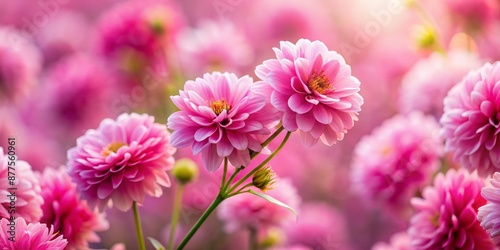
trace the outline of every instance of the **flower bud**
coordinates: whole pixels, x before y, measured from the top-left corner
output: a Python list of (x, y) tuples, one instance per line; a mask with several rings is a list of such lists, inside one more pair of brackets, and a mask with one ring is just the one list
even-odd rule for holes
[(172, 171), (172, 173), (176, 180), (181, 184), (185, 184), (190, 182), (194, 180), (198, 175), (198, 167), (196, 163), (190, 159), (186, 158), (182, 158), (182, 159), (177, 160)]
[(261, 191), (266, 192), (267, 190), (271, 190), (275, 188), (275, 187), (277, 176), (273, 170), (268, 166), (266, 166), (254, 173), (253, 177), (252, 178), (252, 184), (256, 187), (260, 189)]
[(437, 34), (435, 30), (432, 26), (428, 25), (423, 25), (416, 28), (415, 33), (415, 37), (418, 47), (422, 49), (435, 49), (438, 45), (438, 41)]

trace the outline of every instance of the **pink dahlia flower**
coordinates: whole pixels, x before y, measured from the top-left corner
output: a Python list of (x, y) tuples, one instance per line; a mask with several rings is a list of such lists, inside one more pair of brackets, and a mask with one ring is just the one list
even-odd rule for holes
[(393, 207), (403, 207), (409, 204), (410, 198), (422, 187), (428, 184), (432, 174), (439, 166), (442, 153), (442, 140), (438, 137), (439, 125), (432, 116), (426, 116), (418, 111), (407, 116), (398, 115), (386, 121), (369, 135), (362, 138), (355, 148), (351, 179), (355, 191), (369, 200)]
[[(4, 218), (0, 220), (1, 231), (0, 232), (0, 249), (25, 250), (51, 250), (66, 249), (67, 241), (62, 235), (56, 236), (56, 232), (52, 229), (49, 229), (45, 224), (37, 223), (28, 223), (22, 218), (20, 217), (14, 220), (15, 225), (13, 233), (8, 232), (13, 228), (10, 224), (9, 226), (10, 221)], [(8, 239), (14, 236), (12, 234), (15, 234), (14, 241)]]
[(148, 114), (121, 114), (116, 120), (104, 119), (96, 130), (92, 129), (87, 131), (84, 136), (77, 139), (77, 145), (68, 151), (68, 172), (76, 184), (82, 198), (88, 200), (91, 207), (98, 206), (101, 210), (107, 205), (113, 205), (123, 211), (128, 210), (134, 201), (141, 204), (146, 195), (157, 197), (162, 195), (162, 187), (170, 187), (170, 180), (166, 172), (173, 168), (174, 161), (173, 154), (177, 150), (168, 144), (170, 135), (165, 126), (154, 122), (154, 118)]
[(492, 179), (490, 180), (491, 186), (484, 187), (481, 192), (483, 197), (489, 202), (487, 204), (479, 208), (478, 215), (478, 219), (481, 223), (481, 225), (488, 233), (492, 239), (496, 246), (500, 247), (500, 190), (500, 174), (498, 172), (494, 174)]
[(56, 234), (61, 235), (68, 240), (68, 249), (88, 249), (88, 242), (99, 242), (101, 238), (94, 232), (102, 231), (108, 229), (108, 223), (103, 214), (98, 212), (97, 209), (91, 210), (88, 206), (86, 201), (78, 199), (76, 184), (72, 182), (67, 173), (65, 168), (61, 167), (60, 169), (46, 168), (40, 177), (42, 192), (44, 203), (42, 207), (43, 215), (39, 222), (49, 225)]
[[(4, 154), (4, 149), (0, 147), (0, 177), (2, 180), (0, 183), (0, 218), (10, 218), (10, 216), (21, 217), (28, 222), (37, 222), (42, 216), (42, 209), (41, 207), (44, 201), (41, 195), (41, 190), (39, 182), (31, 168), (28, 162), (16, 159), (14, 161), (14, 165), (12, 165), (6, 150)], [(8, 180), (9, 172), (14, 172), (15, 176), (14, 185), (10, 185)], [(9, 213), (12, 197), (15, 197), (15, 214)], [(9, 166), (14, 166), (15, 170), (9, 169)], [(9, 188), (17, 188), (14, 190), (9, 190)], [(15, 192), (14, 196), (11, 196), (12, 192)]]
[(487, 63), (479, 69), (472, 71), (465, 76), (463, 80), (452, 88), (444, 100), (444, 113), (440, 120), (442, 127), (442, 134), (445, 140), (445, 151), (453, 153), (454, 160), (458, 161), (466, 168), (470, 170), (477, 170), (480, 175), (485, 176), (500, 170), (500, 145), (497, 141), (500, 131), (500, 61), (493, 64)]
[(274, 49), (277, 58), (267, 60), (257, 67), (255, 73), (264, 82), (260, 82), (260, 91), (268, 97), (272, 105), (283, 114), (282, 121), (283, 127), (288, 131), (294, 131), (298, 129), (306, 145), (313, 146), (320, 138), (326, 145), (332, 145), (338, 140), (342, 140), (347, 130), (353, 127), (354, 121), (358, 120), (358, 114), (364, 101), (359, 93), (360, 81), (351, 75), (351, 69), (340, 54), (329, 50), (321, 41), (310, 41), (302, 38), (295, 44), (288, 42), (280, 42), (281, 49)]
[(411, 218), (408, 231), (413, 249), (442, 249), (446, 250), (459, 249), (484, 249), (494, 249), (495, 247), (488, 234), (481, 226), (477, 218), (477, 214), (478, 208), (484, 205), (486, 201), (480, 194), (481, 189), (484, 185), (483, 180), (478, 177), (477, 174), (471, 174), (464, 170), (456, 171), (452, 169), (445, 174), (439, 173), (434, 180), (434, 186), (425, 188), (422, 195), (423, 198), (412, 198), (412, 204), (417, 213)]
[(373, 246), (372, 250), (412, 250), (411, 244), (411, 240), (407, 233), (405, 232), (399, 232), (401, 233), (397, 233), (392, 236), (389, 243), (381, 243), (383, 242), (378, 243)]
[(257, 152), (261, 150), (261, 145), (255, 136), (270, 133), (268, 126), (276, 120), (271, 110), (267, 110), (266, 102), (263, 96), (256, 94), (252, 78), (248, 76), (238, 78), (235, 74), (214, 72), (195, 80), (186, 82), (184, 90), (181, 90), (179, 95), (171, 97), (172, 101), (181, 110), (172, 114), (168, 119), (168, 127), (173, 130), (171, 144), (176, 147), (180, 148), (192, 145), (192, 150), (195, 155), (201, 152), (204, 166), (210, 171), (215, 171), (220, 167), (223, 158), (227, 157), (233, 166), (247, 166), (250, 161), (250, 150)]
[(477, 55), (466, 51), (456, 50), (458, 51), (451, 51), (446, 55), (436, 52), (432, 54), (428, 57), (416, 63), (405, 75), (401, 83), (399, 99), (399, 110), (404, 113), (409, 113), (416, 110), (433, 115), (439, 119), (443, 112), (443, 100), (450, 89), (456, 84), (471, 70), (480, 67), (482, 63)]
[[(274, 226), (281, 227), (289, 224), (295, 221), (296, 215), (290, 211), (253, 194), (245, 193), (229, 198), (223, 202), (218, 210), (218, 216), (225, 224), (225, 230), (228, 232), (234, 232), (241, 229), (247, 229), (250, 227), (264, 230)], [(300, 205), (301, 199), (298, 194), (296, 189), (288, 179), (280, 179), (276, 188), (267, 192), (266, 194), (282, 202), (295, 209)]]

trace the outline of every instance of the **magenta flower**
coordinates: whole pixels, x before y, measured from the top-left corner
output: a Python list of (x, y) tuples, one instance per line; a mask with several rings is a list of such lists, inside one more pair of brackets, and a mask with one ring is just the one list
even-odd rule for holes
[(89, 242), (99, 242), (100, 239), (96, 232), (108, 229), (108, 223), (103, 213), (99, 213), (96, 209), (92, 210), (88, 207), (87, 202), (78, 199), (76, 184), (72, 182), (64, 167), (58, 169), (46, 168), (40, 178), (41, 182), (42, 194), (45, 203), (42, 207), (43, 215), (39, 222), (49, 225), (54, 232), (68, 240), (68, 249), (87, 249)]
[(454, 160), (458, 161), (466, 168), (470, 170), (477, 169), (480, 176), (486, 176), (500, 170), (500, 145), (497, 141), (500, 131), (500, 61), (493, 64), (487, 63), (479, 69), (472, 71), (464, 77), (464, 79), (450, 90), (447, 96), (444, 100), (444, 113), (440, 120), (442, 127), (442, 134), (445, 139), (445, 151), (453, 153)]
[[(218, 210), (218, 216), (225, 224), (225, 230), (228, 232), (234, 232), (241, 229), (247, 229), (250, 227), (264, 230), (273, 227), (282, 227), (295, 221), (296, 215), (290, 211), (252, 194), (246, 193), (229, 198), (223, 202)], [(267, 192), (266, 194), (282, 202), (295, 209), (300, 205), (301, 200), (295, 188), (289, 180), (285, 179), (280, 179), (276, 188)]]
[[(37, 222), (42, 216), (42, 211), (41, 207), (44, 201), (41, 195), (41, 190), (39, 182), (31, 168), (28, 162), (16, 159), (14, 164), (15, 170), (9, 169), (9, 164), (11, 161), (6, 151), (4, 154), (4, 149), (0, 147), (0, 177), (2, 180), (0, 183), (0, 218), (10, 218), (10, 216), (21, 217), (28, 222)], [(9, 172), (14, 172), (15, 178), (13, 187), (8, 180)], [(9, 213), (12, 199), (13, 196), (15, 199), (15, 214)], [(9, 188), (16, 188), (16, 190), (9, 190)], [(14, 192), (14, 197), (11, 193)]]
[(312, 147), (320, 138), (326, 145), (332, 145), (338, 140), (342, 140), (347, 130), (353, 127), (354, 121), (358, 120), (358, 114), (364, 101), (359, 92), (360, 82), (352, 76), (350, 66), (346, 64), (342, 56), (335, 52), (330, 50), (320, 41), (312, 41), (301, 39), (295, 44), (288, 42), (280, 42), (281, 49), (274, 49), (277, 58), (267, 60), (257, 67), (255, 73), (264, 82), (260, 83), (260, 91), (268, 97), (272, 105), (283, 114), (282, 119), (283, 127), (288, 131), (299, 130), (305, 144)]
[(176, 147), (180, 148), (192, 145), (194, 155), (201, 153), (204, 166), (210, 171), (215, 171), (220, 167), (223, 158), (227, 157), (233, 166), (247, 166), (250, 161), (250, 150), (257, 152), (261, 150), (261, 146), (255, 135), (269, 134), (270, 130), (266, 127), (276, 120), (271, 110), (267, 110), (265, 98), (255, 93), (252, 78), (247, 76), (239, 78), (234, 74), (214, 72), (192, 81), (187, 81), (184, 90), (181, 90), (179, 95), (171, 97), (172, 101), (181, 110), (172, 114), (168, 119), (168, 127), (173, 130), (171, 144)]
[(496, 172), (493, 176), (493, 179), (490, 180), (491, 186), (484, 187), (481, 192), (483, 197), (489, 202), (487, 204), (479, 208), (478, 215), (478, 219), (481, 223), (481, 226), (486, 230), (495, 244), (500, 247), (500, 190), (500, 173)]
[(443, 151), (442, 142), (438, 135), (439, 125), (432, 116), (426, 116), (418, 111), (407, 116), (398, 115), (386, 121), (369, 135), (362, 138), (355, 148), (351, 179), (353, 183), (353, 189), (367, 200), (385, 205), (392, 208), (401, 208), (408, 205), (411, 197), (424, 186), (429, 183), (432, 173), (440, 167), (440, 157)]
[(484, 205), (486, 201), (480, 194), (481, 189), (484, 185), (483, 181), (475, 174), (470, 174), (465, 170), (456, 171), (452, 169), (445, 174), (439, 173), (434, 180), (434, 186), (425, 188), (423, 192), (423, 198), (412, 198), (412, 204), (417, 213), (411, 218), (408, 231), (413, 249), (444, 249), (448, 250), (455, 249), (494, 249), (495, 247), (488, 234), (480, 225), (480, 223), (476, 217), (478, 208)]
[(399, 232), (401, 233), (397, 233), (392, 236), (389, 243), (384, 243), (380, 242), (376, 244), (372, 247), (372, 250), (412, 250), (411, 244), (411, 240), (407, 233), (405, 232)]
[(87, 200), (91, 207), (98, 206), (101, 211), (106, 205), (112, 205), (123, 211), (129, 210), (133, 202), (142, 203), (145, 195), (158, 197), (162, 195), (162, 187), (170, 187), (170, 182), (167, 172), (173, 167), (174, 161), (173, 155), (176, 149), (169, 145), (169, 133), (165, 126), (154, 122), (154, 118), (148, 114), (121, 114), (116, 120), (104, 119), (96, 130), (92, 129), (87, 131), (84, 136), (77, 139), (77, 145), (68, 151), (68, 171), (73, 181), (77, 183), (77, 188), (82, 198)]
[(0, 220), (1, 231), (0, 232), (0, 249), (45, 250), (65, 249), (68, 241), (61, 235), (56, 237), (53, 229), (49, 229), (45, 224), (38, 223), (27, 223), (21, 216), (14, 220), (15, 226), (13, 232), (15, 236), (14, 241), (8, 240), (13, 235), (8, 231), (12, 229), (11, 225), (9, 225), (10, 221), (4, 218)]

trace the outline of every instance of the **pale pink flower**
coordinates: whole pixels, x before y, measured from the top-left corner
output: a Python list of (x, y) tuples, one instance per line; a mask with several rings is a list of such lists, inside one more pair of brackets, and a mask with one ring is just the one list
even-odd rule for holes
[(219, 168), (223, 158), (227, 156), (232, 166), (247, 166), (250, 161), (250, 151), (259, 152), (262, 148), (256, 136), (270, 133), (268, 126), (277, 120), (272, 110), (266, 109), (266, 102), (264, 97), (255, 93), (254, 83), (251, 77), (245, 76), (238, 78), (235, 74), (214, 72), (192, 81), (188, 81), (178, 95), (171, 97), (172, 101), (181, 110), (172, 114), (168, 119), (168, 127), (173, 130), (171, 144), (176, 147), (183, 148), (191, 145), (194, 155), (202, 153), (203, 164), (211, 173)]
[(445, 55), (441, 53), (435, 52), (428, 57), (417, 62), (404, 76), (401, 83), (399, 99), (399, 110), (404, 113), (409, 113), (416, 110), (433, 115), (439, 119), (443, 112), (443, 99), (451, 88), (456, 84), (471, 70), (477, 68), (482, 64), (477, 54), (472, 53), (460, 50), (451, 51)]
[(351, 75), (351, 69), (340, 54), (329, 50), (321, 41), (310, 41), (302, 38), (295, 44), (288, 42), (280, 42), (280, 49), (274, 48), (277, 58), (267, 60), (257, 67), (255, 73), (264, 82), (260, 82), (260, 92), (267, 95), (272, 105), (283, 114), (282, 119), (283, 127), (288, 131), (294, 131), (299, 130), (305, 144), (312, 147), (320, 138), (326, 145), (332, 145), (338, 140), (342, 140), (347, 130), (352, 128), (363, 103), (363, 99), (359, 93), (361, 83)]
[[(8, 231), (14, 228), (10, 225), (9, 226), (10, 221), (4, 218), (0, 220), (1, 231), (0, 232), (0, 249), (25, 250), (53, 250), (66, 249), (67, 241), (62, 235), (56, 236), (54, 229), (50, 229), (44, 224), (38, 223), (27, 223), (21, 216), (12, 221), (15, 223), (13, 234)], [(12, 234), (16, 235), (12, 241), (8, 239), (14, 236)]]
[[(11, 216), (22, 217), (28, 222), (37, 222), (42, 216), (42, 209), (41, 207), (44, 201), (41, 195), (41, 190), (39, 182), (28, 163), (15, 157), (13, 162), (9, 157), (10, 156), (8, 148), (4, 149), (0, 147), (0, 177), (2, 181), (0, 183), (0, 218), (10, 218)], [(11, 213), (11, 202), (14, 198), (15, 202), (15, 213)], [(11, 183), (8, 178), (10, 176), (15, 176), (15, 180)], [(8, 188), (16, 188), (13, 190)]]
[(442, 127), (442, 134), (445, 140), (445, 151), (453, 153), (454, 160), (458, 161), (466, 168), (470, 170), (477, 170), (480, 175), (485, 176), (500, 170), (500, 145), (497, 141), (500, 131), (500, 61), (493, 64), (487, 63), (480, 68), (471, 72), (465, 76), (463, 80), (452, 88), (444, 100), (444, 113), (440, 120)]
[(409, 205), (409, 200), (416, 192), (429, 183), (432, 173), (440, 167), (440, 157), (443, 151), (442, 146), (442, 141), (439, 136), (439, 123), (431, 116), (426, 116), (419, 112), (415, 112), (406, 116), (398, 115), (386, 121), (369, 135), (362, 138), (355, 148), (351, 176), (353, 189), (360, 195), (369, 201), (385, 205), (389, 207), (399, 208)]
[(190, 75), (200, 75), (206, 72), (219, 71), (225, 71), (232, 72), (237, 74), (243, 71), (252, 61), (254, 54), (252, 47), (248, 44), (248, 40), (245, 35), (241, 30), (236, 28), (234, 24), (224, 19), (218, 22), (212, 21), (205, 21), (200, 23), (198, 27), (183, 32), (178, 36), (179, 57), (184, 71)]
[(496, 172), (491, 180), (490, 179), (491, 186), (487, 186), (482, 189), (481, 194), (488, 202), (487, 204), (479, 208), (478, 215), (478, 219), (481, 223), (481, 225), (488, 233), (495, 244), (500, 247), (500, 190), (500, 173)]
[(162, 193), (162, 187), (169, 187), (171, 183), (167, 173), (173, 167), (174, 161), (173, 154), (177, 150), (168, 144), (170, 135), (165, 126), (154, 122), (154, 117), (144, 114), (125, 114), (119, 116), (116, 120), (104, 119), (96, 130), (92, 129), (87, 131), (84, 135), (77, 139), (77, 145), (68, 151), (68, 170), (82, 198), (87, 200), (91, 207), (98, 206), (101, 211), (106, 205), (112, 205), (123, 211), (128, 210), (134, 201), (142, 205), (145, 196), (161, 197)]
[(486, 201), (480, 194), (481, 189), (484, 185), (483, 180), (478, 177), (475, 173), (471, 174), (464, 170), (456, 171), (452, 169), (445, 174), (439, 173), (434, 180), (434, 186), (430, 186), (425, 188), (422, 194), (422, 198), (412, 198), (412, 204), (417, 213), (411, 218), (408, 233), (411, 239), (412, 249), (443, 249), (447, 250), (458, 249), (494, 249), (495, 247), (488, 234), (481, 226), (477, 218), (477, 214), (478, 208), (486, 204)]
[[(281, 207), (253, 194), (245, 193), (230, 198), (224, 201), (220, 206), (218, 210), (218, 216), (225, 224), (225, 230), (228, 232), (234, 232), (241, 229), (255, 228), (259, 230), (263, 230), (273, 226), (282, 227), (294, 222), (296, 218), (295, 214), (285, 208)], [(285, 179), (280, 179), (276, 188), (267, 192), (266, 194), (282, 202), (295, 209), (300, 205), (301, 200), (295, 188), (289, 180)]]
[(57, 235), (61, 235), (68, 240), (68, 249), (87, 249), (89, 242), (99, 242), (100, 239), (96, 232), (106, 230), (109, 228), (108, 222), (105, 218), (103, 213), (99, 213), (97, 209), (91, 210), (88, 206), (86, 201), (78, 199), (76, 184), (72, 182), (64, 167), (58, 169), (46, 168), (40, 177), (42, 192), (41, 194), (45, 202), (42, 207), (43, 215), (40, 222), (48, 225)]
[(372, 250), (412, 250), (411, 244), (411, 240), (407, 233), (405, 232), (399, 232), (401, 233), (397, 233), (392, 236), (389, 243), (381, 242), (380, 242), (376, 244), (372, 247)]

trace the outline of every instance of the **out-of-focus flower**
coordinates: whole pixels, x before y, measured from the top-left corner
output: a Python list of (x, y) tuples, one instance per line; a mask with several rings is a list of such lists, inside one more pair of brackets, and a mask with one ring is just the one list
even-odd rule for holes
[(439, 119), (443, 112), (443, 99), (451, 88), (461, 80), (470, 70), (478, 68), (481, 64), (479, 57), (475, 54), (465, 51), (458, 50), (452, 51), (445, 55), (435, 52), (428, 57), (419, 61), (407, 72), (402, 81), (400, 89), (399, 102), (399, 110), (404, 113), (409, 113), (416, 110), (433, 115)]
[[(41, 207), (44, 201), (41, 195), (41, 191), (39, 182), (31, 168), (31, 167), (27, 162), (17, 159), (17, 156), (9, 158), (12, 154), (8, 152), (15, 152), (15, 149), (11, 150), (0, 148), (0, 177), (3, 181), (0, 182), (0, 218), (10, 218), (10, 216), (18, 217), (22, 217), (28, 222), (37, 222), (42, 216), (42, 209)], [(15, 206), (14, 214), (12, 214), (11, 201), (15, 201)], [(10, 181), (9, 176), (15, 176), (14, 180)], [(14, 190), (9, 190), (9, 188), (17, 188)], [(15, 171), (12, 170), (13, 167)]]
[(373, 246), (372, 250), (412, 250), (410, 238), (406, 232), (399, 232), (401, 233), (397, 233), (392, 236), (389, 243), (381, 243), (383, 242), (378, 243)]
[(445, 174), (439, 173), (434, 180), (434, 186), (430, 186), (424, 189), (422, 198), (412, 198), (412, 204), (417, 213), (411, 218), (408, 233), (411, 239), (412, 249), (444, 249), (448, 250), (455, 249), (494, 249), (495, 247), (488, 234), (481, 226), (477, 218), (477, 214), (478, 208), (486, 204), (486, 200), (480, 195), (481, 189), (484, 185), (483, 180), (478, 177), (475, 173), (471, 174), (464, 170), (456, 171), (452, 169)]
[[(237, 195), (226, 200), (221, 204), (218, 213), (219, 218), (224, 221), (226, 232), (233, 232), (242, 229), (255, 228), (253, 229), (263, 230), (273, 226), (280, 227), (288, 225), (295, 220), (295, 214), (282, 207), (272, 203), (260, 197), (247, 193)], [(295, 209), (299, 206), (301, 199), (298, 195), (296, 189), (288, 179), (282, 178), (279, 182), (278, 186), (274, 189), (267, 192), (268, 195), (282, 202)]]
[(134, 113), (120, 115), (116, 120), (104, 119), (96, 130), (92, 129), (87, 131), (83, 136), (77, 139), (77, 145), (68, 151), (68, 172), (76, 184), (82, 198), (87, 200), (91, 207), (98, 206), (101, 211), (106, 205), (112, 205), (123, 211), (129, 210), (133, 202), (142, 203), (145, 195), (158, 197), (162, 195), (162, 187), (170, 187), (170, 182), (167, 172), (172, 169), (174, 162), (173, 154), (177, 150), (168, 144), (170, 135), (165, 126), (154, 122), (154, 117), (144, 114), (140, 115)]
[[(15, 226), (13, 227), (9, 225), (10, 221), (4, 218), (0, 220), (1, 231), (0, 232), (0, 248), (5, 249), (41, 250), (65, 249), (68, 241), (61, 235), (57, 236), (53, 229), (49, 229), (45, 224), (38, 223), (28, 223), (21, 217), (19, 217), (14, 220)], [(8, 239), (14, 236), (8, 230), (12, 230), (15, 236), (12, 241)]]
[(485, 176), (500, 170), (500, 145), (497, 141), (500, 131), (500, 61), (493, 64), (487, 63), (480, 68), (469, 73), (465, 76), (463, 80), (452, 88), (444, 100), (444, 113), (440, 120), (442, 127), (442, 134), (445, 140), (445, 151), (453, 153), (454, 160), (460, 162), (462, 166), (470, 170), (477, 170), (480, 175)]
[(226, 71), (238, 74), (251, 63), (254, 55), (251, 47), (248, 43), (244, 33), (235, 27), (234, 24), (224, 19), (218, 22), (210, 21), (206, 21), (201, 23), (198, 28), (185, 31), (179, 35), (178, 42), (179, 49), (180, 54), (179, 58), (183, 66), (183, 70), (189, 75), (194, 76), (200, 75), (206, 72), (219, 71)]
[(250, 151), (259, 152), (262, 148), (255, 135), (269, 134), (270, 130), (266, 127), (276, 121), (274, 113), (266, 108), (266, 102), (264, 96), (256, 94), (252, 78), (248, 76), (238, 78), (235, 74), (214, 72), (205, 74), (202, 78), (197, 78), (193, 81), (187, 81), (184, 88), (179, 95), (171, 97), (172, 101), (181, 110), (169, 116), (167, 126), (173, 130), (171, 144), (176, 147), (183, 148), (191, 145), (194, 155), (202, 153), (203, 164), (211, 173), (219, 168), (224, 157), (227, 157), (233, 166), (247, 166), (250, 161)]
[(165, 58), (166, 48), (170, 46), (169, 44), (173, 43), (177, 34), (184, 23), (173, 1), (163, 2), (152, 0), (146, 1), (128, 1), (119, 4), (108, 12), (104, 14), (100, 21), (100, 25), (98, 37), (98, 50), (105, 56), (115, 63), (116, 66), (132, 76), (140, 76), (146, 66), (166, 65)]
[(301, 39), (295, 44), (288, 42), (280, 42), (280, 49), (274, 48), (277, 58), (267, 60), (257, 67), (255, 73), (263, 81), (259, 83), (259, 92), (266, 95), (273, 106), (283, 114), (282, 119), (283, 127), (288, 131), (294, 131), (299, 130), (304, 142), (308, 146), (314, 145), (320, 138), (326, 145), (332, 145), (338, 140), (342, 140), (348, 129), (352, 128), (363, 103), (363, 99), (359, 93), (360, 82), (352, 76), (350, 66), (346, 64), (342, 56), (335, 52), (330, 50), (320, 41), (312, 41)]
[(460, 23), (465, 26), (465, 28), (473, 30), (482, 28), (486, 26), (492, 22), (498, 15), (498, 7), (499, 3), (494, 1), (484, 0), (444, 0), (443, 3), (450, 13), (452, 18), (455, 22)]
[(478, 219), (481, 223), (481, 225), (488, 233), (496, 246), (500, 246), (500, 219), (499, 221), (500, 215), (500, 173), (496, 172), (493, 176), (494, 177), (490, 180), (491, 186), (487, 186), (482, 189), (481, 194), (488, 202), (487, 204), (479, 208), (478, 215)]
[(396, 208), (400, 208), (409, 205), (409, 200), (418, 190), (429, 182), (433, 171), (437, 170), (440, 164), (439, 158), (442, 154), (442, 141), (439, 136), (439, 125), (433, 117), (424, 115), (418, 111), (407, 116), (398, 115), (386, 121), (379, 127), (374, 130), (371, 135), (363, 137), (356, 147), (352, 168), (352, 188), (369, 201), (373, 201)]
[(32, 41), (27, 39), (19, 34), (19, 31), (9, 27), (0, 27), (0, 102), (3, 102), (4, 100), (17, 101), (21, 98), (26, 96), (36, 84), (38, 76), (40, 72), (42, 60), (40, 53), (36, 47), (32, 43)]
[(44, 202), (42, 206), (43, 214), (40, 222), (48, 225), (57, 235), (61, 235), (68, 240), (67, 249), (83, 249), (88, 247), (88, 242), (99, 242), (100, 239), (96, 232), (108, 229), (108, 223), (103, 213), (99, 213), (95, 208), (93, 211), (89, 208), (86, 201), (78, 199), (76, 184), (72, 182), (65, 169), (62, 167), (57, 170), (52, 168), (46, 168), (40, 177), (42, 192), (41, 192)]
[(300, 208), (300, 213), (297, 223), (290, 225), (285, 228), (287, 239), (287, 243), (290, 245), (299, 245), (308, 247), (311, 249), (350, 249), (346, 222), (340, 212), (335, 208), (322, 203), (305, 203)]

